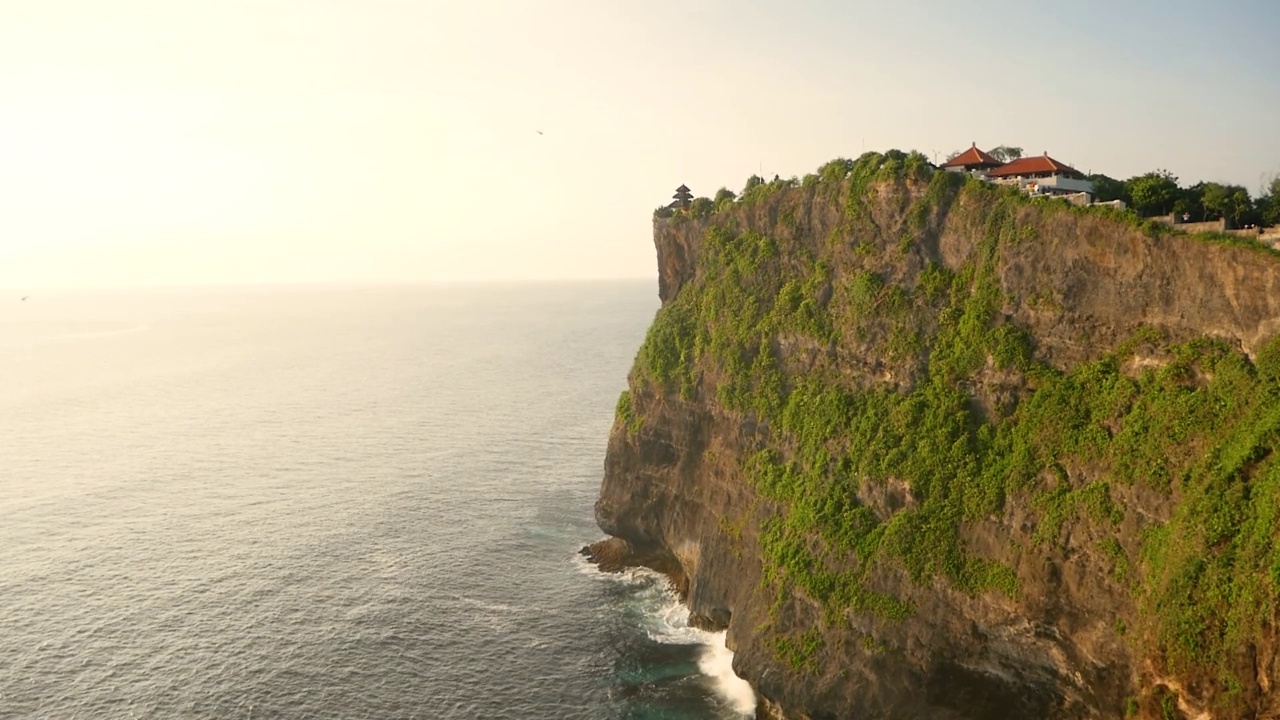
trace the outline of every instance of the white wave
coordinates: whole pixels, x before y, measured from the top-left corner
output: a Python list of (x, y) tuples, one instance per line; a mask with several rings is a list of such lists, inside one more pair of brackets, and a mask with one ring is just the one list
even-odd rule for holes
[(586, 575), (610, 581), (631, 585), (649, 585), (655, 583), (667, 582), (665, 576), (653, 570), (643, 567), (627, 568), (618, 572), (605, 572), (579, 552), (574, 552), (572, 562), (579, 571)]
[(641, 607), (645, 632), (653, 641), (665, 644), (704, 645), (698, 664), (699, 670), (712, 681), (716, 691), (734, 711), (746, 717), (754, 717), (758, 698), (750, 684), (735, 674), (732, 667), (733, 653), (726, 645), (727, 632), (709, 632), (689, 625), (690, 610), (681, 601), (666, 576), (646, 568), (632, 568), (619, 573), (605, 573), (580, 555), (574, 563), (586, 574), (609, 579), (638, 587), (637, 600)]
[(651, 639), (664, 644), (699, 645), (703, 646), (698, 662), (699, 670), (711, 680), (716, 691), (734, 711), (748, 717), (754, 717), (757, 701), (756, 695), (750, 683), (737, 676), (732, 669), (733, 653), (726, 645), (727, 633), (723, 631), (713, 633), (689, 625), (690, 610), (677, 597), (673, 589), (663, 578), (663, 601), (660, 607), (649, 616), (653, 623), (646, 629)]
[(689, 625), (689, 608), (680, 602), (668, 584), (656, 585), (657, 592), (651, 594), (655, 597), (645, 598), (645, 629), (650, 639), (660, 643), (685, 645), (706, 644), (709, 640), (708, 633)]
[(713, 641), (707, 646), (702, 657), (699, 661), (699, 669), (714, 681), (716, 689), (735, 711), (747, 717), (754, 717), (757, 705), (757, 696), (750, 683), (737, 676), (732, 667), (734, 654), (726, 645), (727, 632), (711, 633)]

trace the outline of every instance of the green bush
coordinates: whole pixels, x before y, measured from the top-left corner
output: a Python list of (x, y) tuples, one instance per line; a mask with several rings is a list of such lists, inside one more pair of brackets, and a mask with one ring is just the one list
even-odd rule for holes
[(705, 218), (710, 216), (715, 209), (715, 205), (711, 199), (704, 197), (697, 197), (691, 203), (689, 209), (690, 216), (694, 218)]
[(773, 639), (773, 648), (776, 655), (790, 666), (793, 670), (811, 672), (817, 672), (816, 655), (825, 645), (819, 632), (814, 630), (797, 637), (777, 637)]
[(737, 198), (736, 194), (727, 188), (722, 187), (716, 193), (713, 200), (714, 204), (714, 212), (719, 213), (730, 210), (733, 206)]
[(817, 173), (822, 183), (837, 184), (842, 183), (852, 170), (854, 166), (854, 161), (842, 158), (831, 161), (825, 164), (818, 169)]
[(636, 434), (643, 426), (643, 418), (635, 412), (630, 391), (623, 391), (620, 396), (617, 402), (615, 411), (616, 417), (622, 424), (629, 434)]

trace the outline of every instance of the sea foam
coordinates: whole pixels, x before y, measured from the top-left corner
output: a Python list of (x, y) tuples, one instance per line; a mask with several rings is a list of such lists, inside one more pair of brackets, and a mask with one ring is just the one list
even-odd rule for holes
[(729, 707), (745, 717), (754, 717), (758, 697), (749, 683), (735, 674), (732, 667), (734, 654), (726, 645), (726, 632), (709, 632), (689, 625), (690, 610), (682, 602), (666, 577), (659, 573), (645, 568), (632, 568), (616, 574), (604, 573), (586, 560), (578, 560), (579, 568), (586, 573), (637, 587), (636, 601), (641, 605), (645, 633), (654, 641), (665, 644), (703, 645), (698, 662), (699, 671), (711, 680), (716, 692)]
[(737, 676), (732, 667), (734, 653), (727, 648), (726, 641), (727, 632), (707, 633), (712, 637), (699, 661), (699, 669), (706, 675), (714, 680), (716, 689), (721, 695), (736, 711), (746, 716), (753, 717), (757, 706), (757, 697), (749, 682)]

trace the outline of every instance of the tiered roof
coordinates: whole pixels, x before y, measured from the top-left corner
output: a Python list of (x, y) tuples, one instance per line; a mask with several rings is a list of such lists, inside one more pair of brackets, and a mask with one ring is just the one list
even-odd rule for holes
[(989, 154), (977, 148), (975, 142), (971, 148), (943, 164), (941, 168), (955, 167), (968, 168), (995, 168), (1001, 166), (1003, 163)]
[(1020, 158), (989, 172), (989, 177), (1010, 177), (1047, 174), (1054, 174), (1083, 177), (1082, 173), (1073, 168), (1050, 157), (1045, 153), (1045, 155)]
[(693, 197), (690, 189), (686, 185), (681, 184), (673, 196), (674, 201), (666, 207), (673, 209), (679, 209), (688, 207)]

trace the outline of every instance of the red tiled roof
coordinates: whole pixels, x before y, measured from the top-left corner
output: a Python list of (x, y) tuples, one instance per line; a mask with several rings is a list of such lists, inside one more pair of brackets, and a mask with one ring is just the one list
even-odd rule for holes
[(975, 143), (970, 149), (941, 165), (942, 168), (951, 167), (991, 166), (993, 167), (1001, 165), (1001, 162), (987, 153), (977, 148)]
[(1068, 175), (1080, 175), (1079, 171), (1046, 155), (1020, 158), (989, 172), (989, 177), (1006, 177), (1047, 173), (1054, 173)]

